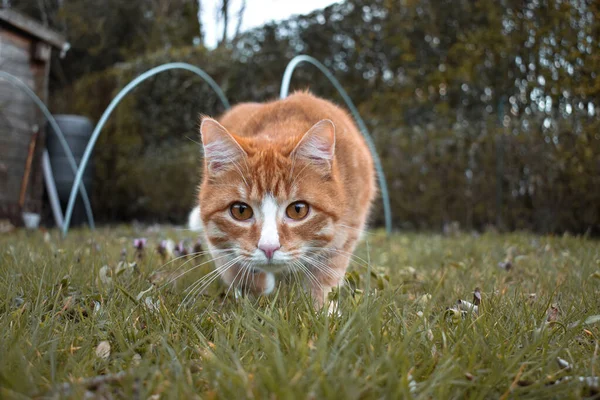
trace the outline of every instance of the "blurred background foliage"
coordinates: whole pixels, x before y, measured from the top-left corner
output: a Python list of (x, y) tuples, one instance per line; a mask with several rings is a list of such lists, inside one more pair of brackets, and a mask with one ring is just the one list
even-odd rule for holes
[[(96, 122), (114, 95), (134, 77), (164, 62), (185, 61), (205, 69), (223, 88), (231, 102), (275, 100), (286, 63), (295, 55), (305, 53), (319, 59), (336, 75), (359, 108), (377, 144), (389, 183), (395, 227), (411, 229), (442, 229), (457, 223), (468, 229), (526, 229), (541, 232), (600, 232), (600, 2), (589, 0), (347, 0), (318, 11), (237, 34), (211, 51), (203, 47), (197, 2), (181, 0), (100, 0), (21, 0), (10, 4), (66, 33), (73, 47), (65, 59), (53, 61), (53, 112), (86, 114)], [(224, 110), (208, 86), (184, 70), (164, 73), (141, 85), (115, 110), (95, 149), (94, 210), (99, 220), (183, 221), (194, 201), (201, 160), (197, 131), (199, 114), (217, 115)], [(341, 100), (318, 70), (306, 65), (295, 72), (291, 87), (310, 90), (341, 104)], [(379, 202), (372, 221), (380, 225), (383, 219)]]

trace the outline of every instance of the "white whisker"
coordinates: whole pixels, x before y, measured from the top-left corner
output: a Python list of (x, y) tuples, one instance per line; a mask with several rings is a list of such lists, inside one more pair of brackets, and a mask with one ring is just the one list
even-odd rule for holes
[(166, 283), (160, 286), (159, 289), (164, 287), (165, 286), (170, 284), (184, 275), (200, 267), (216, 260), (222, 259), (222, 258), (230, 256), (230, 254), (226, 254), (219, 257), (210, 259), (195, 266), (183, 272), (174, 278), (170, 280)]
[(339, 272), (335, 270), (326, 264), (316, 259), (312, 258), (308, 256), (303, 256), (302, 259), (310, 263), (311, 266), (324, 273), (328, 276), (336, 281), (342, 280), (346, 285), (348, 282), (343, 274), (340, 276)]
[(223, 301), (224, 302), (228, 295), (231, 289), (236, 286), (236, 281), (238, 277), (245, 267), (246, 263), (247, 262), (243, 262), (242, 265), (239, 265), (239, 269), (237, 273), (233, 279), (230, 283), (227, 290), (224, 298)]
[(233, 266), (237, 262), (242, 258), (242, 256), (238, 256), (219, 267), (214, 270), (200, 279), (190, 286), (189, 291), (181, 303), (180, 309), (194, 293), (200, 293), (220, 276), (224, 272)]
[(348, 225), (340, 224), (338, 222), (337, 226), (353, 230), (365, 235), (370, 235), (374, 236), (376, 234), (367, 231), (366, 229), (362, 229), (353, 227)]
[(299, 267), (302, 272), (304, 272), (308, 279), (314, 284), (320, 288), (323, 289), (322, 285), (317, 278), (310, 270), (310, 269), (306, 267), (307, 266), (303, 264), (299, 261), (295, 261), (295, 265)]
[(192, 260), (204, 255), (208, 255), (208, 254), (212, 255), (219, 252), (221, 253), (226, 252), (230, 252), (235, 251), (232, 249), (216, 250), (216, 249), (211, 251), (193, 252), (185, 255), (179, 256), (174, 258), (162, 265), (157, 269), (153, 272), (160, 272), (166, 268), (166, 266), (170, 265), (176, 261), (187, 258), (188, 257), (192, 257)]
[[(358, 256), (350, 252), (330, 247), (307, 247), (306, 250), (312, 250), (325, 252), (329, 252), (340, 255), (348, 257), (348, 258), (357, 263), (360, 261), (365, 264), (363, 265), (368, 267), (369, 263), (369, 262)], [(362, 264), (357, 264), (360, 265)]]
[(328, 276), (335, 279), (339, 279), (339, 275), (330, 267), (324, 263), (316, 259), (308, 257), (309, 256), (304, 256), (301, 258), (305, 261), (310, 263), (310, 265), (316, 268), (320, 271), (325, 273)]

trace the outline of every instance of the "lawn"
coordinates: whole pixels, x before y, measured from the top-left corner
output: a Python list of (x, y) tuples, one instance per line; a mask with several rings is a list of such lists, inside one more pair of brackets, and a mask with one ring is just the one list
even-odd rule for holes
[[(368, 399), (373, 398), (576, 398), (598, 395), (600, 315), (600, 244), (597, 240), (568, 236), (537, 236), (523, 233), (444, 236), (433, 234), (398, 234), (389, 239), (379, 232), (368, 235), (353, 259), (346, 286), (332, 294), (340, 301), (338, 313), (316, 312), (293, 278), (287, 279), (271, 297), (255, 299), (238, 295), (215, 281), (200, 294), (189, 290), (193, 283), (212, 270), (207, 256), (174, 258), (157, 253), (156, 246), (164, 239), (195, 241), (193, 233), (173, 228), (125, 227), (101, 228), (95, 232), (74, 229), (64, 241), (56, 231), (40, 232), (15, 231), (0, 237), (0, 398), (113, 398), (136, 399), (181, 398), (259, 399), (310, 398)], [(132, 242), (141, 236), (148, 239), (144, 251), (135, 251)], [(477, 310), (469, 305), (481, 297)], [(474, 296), (474, 288), (480, 288), (480, 296)], [(185, 270), (190, 272), (172, 281)]]

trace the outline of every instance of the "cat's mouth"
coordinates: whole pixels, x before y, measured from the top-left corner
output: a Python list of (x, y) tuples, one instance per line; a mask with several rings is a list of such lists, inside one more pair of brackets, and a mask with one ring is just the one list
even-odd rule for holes
[(287, 275), (295, 272), (298, 269), (292, 264), (283, 264), (275, 265), (263, 265), (251, 267), (254, 273), (265, 273), (272, 274), (278, 276)]
[(301, 263), (301, 252), (294, 250), (278, 250), (270, 257), (266, 256), (263, 251), (256, 249), (253, 251), (238, 249), (238, 251), (231, 256), (230, 261), (236, 258), (239, 260), (235, 263), (257, 271), (262, 271), (272, 273), (283, 273), (294, 269), (294, 266)]
[(252, 267), (256, 269), (268, 272), (276, 272), (286, 270), (289, 266), (289, 261), (270, 259), (272, 260), (265, 261), (253, 262)]

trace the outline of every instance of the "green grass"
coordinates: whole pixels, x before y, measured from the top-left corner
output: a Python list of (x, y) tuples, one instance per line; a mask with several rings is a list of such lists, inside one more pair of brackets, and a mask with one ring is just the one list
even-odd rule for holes
[[(204, 295), (181, 307), (188, 286), (211, 269), (208, 263), (170, 284), (160, 284), (138, 297), (158, 277), (199, 264), (208, 258), (177, 260), (166, 265), (153, 249), (160, 238), (194, 238), (189, 232), (168, 229), (157, 231), (120, 227), (95, 231), (75, 230), (63, 241), (57, 232), (47, 234), (19, 231), (0, 237), (0, 398), (58, 397), (82, 398), (87, 390), (93, 398), (238, 398), (332, 398), (357, 399), (410, 397), (428, 399), (465, 398), (578, 398), (595, 394), (593, 389), (579, 382), (556, 381), (567, 376), (599, 376), (600, 370), (598, 343), (600, 325), (592, 317), (600, 313), (600, 242), (578, 237), (544, 237), (522, 234), (443, 237), (429, 234), (400, 234), (388, 240), (380, 232), (372, 235), (360, 246), (348, 277), (349, 287), (333, 294), (339, 297), (340, 315), (316, 311), (297, 285), (285, 283), (274, 296), (260, 299), (225, 297), (225, 289), (216, 281)], [(136, 259), (131, 239), (141, 236), (149, 237), (149, 245), (136, 268), (117, 274), (115, 270), (125, 247), (129, 263)], [(478, 315), (447, 312), (460, 299), (472, 301), (474, 287), (481, 287), (482, 301)], [(111, 282), (106, 283), (99, 277), (102, 266), (110, 266)], [(98, 344), (108, 340), (111, 352), (100, 358)], [(571, 372), (558, 367), (557, 356), (571, 363)], [(509, 258), (513, 265), (509, 271), (499, 268), (497, 264)], [(546, 323), (552, 305), (558, 307), (558, 315)], [(104, 375), (93, 384), (89, 379)]]

